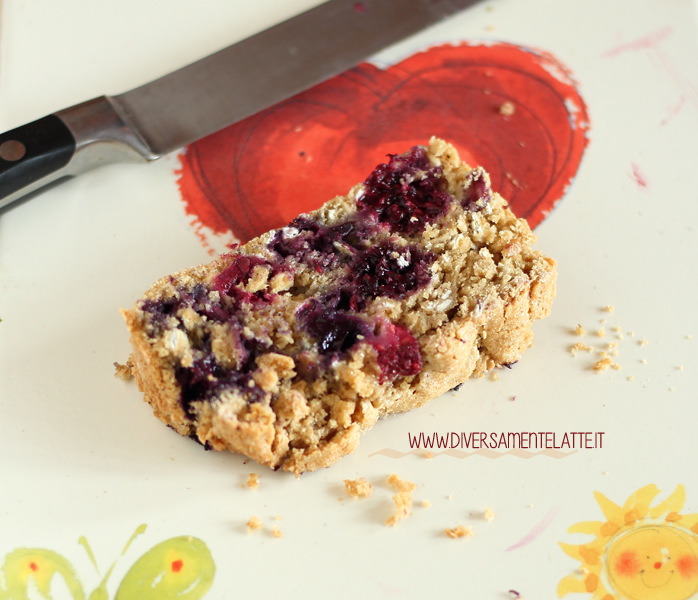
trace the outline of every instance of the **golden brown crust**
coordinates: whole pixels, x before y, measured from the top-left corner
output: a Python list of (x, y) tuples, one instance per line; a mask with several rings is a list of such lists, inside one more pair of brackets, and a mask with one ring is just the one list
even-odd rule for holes
[[(131, 334), (133, 371), (139, 387), (157, 417), (183, 435), (194, 435), (203, 444), (244, 454), (261, 464), (299, 474), (328, 466), (357, 447), (361, 433), (373, 426), (379, 417), (416, 408), (474, 376), (480, 376), (498, 366), (514, 363), (532, 342), (531, 322), (548, 315), (555, 292), (555, 262), (530, 248), (535, 238), (525, 221), (515, 217), (497, 193), (481, 211), (464, 211), (459, 202), (474, 174), (489, 181), (486, 174), (461, 163), (454, 148), (439, 139), (432, 139), (427, 153), (432, 164), (442, 166), (449, 193), (457, 200), (444, 218), (406, 240), (436, 255), (429, 284), (403, 300), (378, 296), (364, 310), (370, 318), (388, 320), (408, 329), (418, 342), (423, 362), (420, 373), (382, 382), (375, 349), (368, 344), (357, 344), (327, 371), (310, 378), (294, 312), (305, 300), (324, 292), (333, 275), (296, 265), (293, 274), (284, 271), (275, 275), (266, 267), (257, 265), (242, 289), (250, 293), (269, 288), (277, 296), (269, 307), (247, 315), (242, 335), (267, 340), (274, 349), (256, 357), (250, 383), (262, 394), (260, 402), (248, 403), (241, 394), (230, 389), (214, 399), (192, 403), (186, 413), (174, 369), (192, 366), (198, 351), (192, 341), (208, 335), (216, 362), (228, 369), (236, 369), (242, 361), (232, 333), (224, 324), (211, 322), (190, 307), (171, 317), (163, 332), (155, 334), (142, 303), (176, 297), (181, 289), (191, 290), (198, 284), (208, 284), (239, 255), (273, 258), (268, 247), (273, 231), (211, 262), (157, 281), (132, 310), (122, 311)], [(359, 183), (347, 196), (335, 198), (309, 216), (328, 226), (341, 223), (356, 212), (356, 198), (363, 188)], [(210, 291), (211, 302), (218, 300), (218, 292)]]

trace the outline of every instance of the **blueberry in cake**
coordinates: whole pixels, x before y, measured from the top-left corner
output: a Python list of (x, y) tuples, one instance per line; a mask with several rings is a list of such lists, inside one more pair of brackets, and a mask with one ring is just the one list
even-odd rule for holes
[(433, 137), (428, 147), (417, 146), (379, 166), (365, 180), (313, 213), (301, 215), (286, 227), (265, 234), (209, 263), (161, 279), (124, 315), (131, 333), (133, 370), (138, 384), (159, 419), (210, 448), (241, 453), (266, 466), (300, 473), (326, 467), (356, 448), (360, 436), (382, 416), (418, 407), (476, 375), (516, 362), (532, 340), (531, 322), (548, 315), (555, 292), (555, 262), (530, 248), (535, 239), (526, 222), (515, 217), (500, 196), (492, 191), (486, 171), (461, 163), (453, 146)]

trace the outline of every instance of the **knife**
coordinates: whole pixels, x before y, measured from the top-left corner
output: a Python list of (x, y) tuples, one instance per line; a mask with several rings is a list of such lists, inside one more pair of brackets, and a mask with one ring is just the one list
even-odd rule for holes
[(31, 192), (102, 165), (119, 162), (149, 162), (271, 106), (352, 67), (381, 50), (474, 4), (479, 0), (331, 0), (297, 16), (156, 80), (116, 96), (102, 96), (60, 111), (0, 135), (0, 208)]

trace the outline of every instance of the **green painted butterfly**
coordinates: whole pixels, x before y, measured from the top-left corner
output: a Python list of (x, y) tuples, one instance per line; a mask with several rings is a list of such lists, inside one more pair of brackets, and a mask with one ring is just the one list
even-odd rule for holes
[[(182, 536), (169, 539), (155, 546), (138, 559), (123, 578), (113, 600), (198, 600), (206, 594), (212, 585), (215, 572), (215, 565), (208, 547), (202, 540), (189, 536)], [(56, 576), (60, 576), (74, 600), (109, 600), (107, 582), (116, 564), (112, 565), (97, 588), (87, 597), (75, 570), (68, 560), (56, 552), (40, 548), (18, 548), (7, 555), (0, 571), (0, 600), (52, 600), (51, 589)], [(91, 549), (85, 537), (81, 537), (79, 541), (85, 548), (93, 564), (98, 567)], [(126, 552), (132, 541), (147, 528), (141, 524), (124, 548), (122, 555)]]

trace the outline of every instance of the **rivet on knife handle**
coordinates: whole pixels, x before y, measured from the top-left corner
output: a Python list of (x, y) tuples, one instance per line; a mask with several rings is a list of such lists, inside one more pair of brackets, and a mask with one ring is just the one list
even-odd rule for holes
[(70, 161), (75, 151), (75, 139), (66, 125), (54, 114), (1, 134), (0, 137), (0, 192), (4, 198), (35, 183), (64, 168)]

